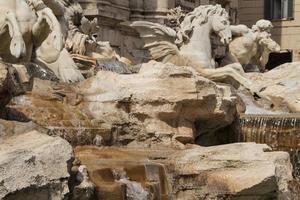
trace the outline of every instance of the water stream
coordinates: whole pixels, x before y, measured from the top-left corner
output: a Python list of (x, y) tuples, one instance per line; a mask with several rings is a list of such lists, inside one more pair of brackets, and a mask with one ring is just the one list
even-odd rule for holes
[(295, 175), (300, 176), (300, 114), (284, 114), (272, 115), (250, 114), (245, 114), (240, 116), (240, 130), (237, 138), (238, 142), (248, 142), (265, 143), (269, 145), (274, 150), (285, 151), (290, 152), (292, 162), (294, 167)]

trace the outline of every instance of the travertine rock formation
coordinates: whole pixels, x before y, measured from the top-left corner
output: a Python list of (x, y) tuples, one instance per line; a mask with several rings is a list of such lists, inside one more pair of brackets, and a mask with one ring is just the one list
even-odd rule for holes
[[(235, 114), (235, 98), (232, 94), (230, 88), (226, 87), (218, 86), (212, 82), (200, 76), (196, 71), (191, 68), (178, 67), (171, 64), (163, 64), (155, 62), (150, 62), (143, 65), (139, 73), (135, 75), (118, 75), (108, 72), (98, 72), (97, 77), (88, 80), (80, 85), (80, 93), (84, 93), (85, 99), (84, 105), (95, 119), (102, 119), (110, 121), (110, 123), (125, 124), (129, 122), (138, 127), (143, 135), (138, 134), (136, 137), (148, 137), (153, 134), (159, 138), (163, 136), (173, 137), (182, 142), (193, 142), (200, 132), (205, 132), (213, 129), (217, 129), (231, 123)], [(195, 122), (207, 124), (201, 127), (199, 131), (195, 130)], [(127, 132), (128, 136), (133, 133)], [(220, 119), (215, 122), (216, 118)]]
[(274, 110), (278, 109), (285, 110), (289, 112), (296, 113), (300, 112), (300, 81), (299, 83), (300, 77), (300, 63), (286, 63), (268, 72), (262, 74), (260, 73), (251, 73), (247, 76), (255, 82), (255, 86), (257, 90), (261, 91), (261, 95), (269, 98), (273, 104)]
[[(72, 171), (77, 174), (76, 175), (75, 184), (74, 183), (75, 186), (72, 192), (72, 200), (90, 200), (95, 199), (95, 185), (91, 182), (88, 174), (87, 167), (83, 165), (79, 165), (79, 166), (74, 165), (72, 168)], [(76, 159), (75, 162), (77, 161)]]
[(62, 199), (69, 193), (68, 184), (69, 173), (68, 172), (68, 162), (70, 162), (73, 156), (72, 147), (65, 141), (58, 137), (51, 137), (45, 134), (39, 132), (30, 124), (20, 124), (12, 122), (0, 121), (0, 199), (13, 200), (49, 199)]
[(235, 97), (229, 87), (218, 85), (202, 77), (192, 68), (175, 66), (171, 64), (163, 64), (155, 62), (150, 62), (142, 65), (139, 74), (121, 75), (106, 71), (99, 71), (97, 75), (75, 86), (35, 80), (32, 92), (14, 98), (7, 107), (6, 112), (7, 118), (17, 119), (21, 116), (26, 116), (25, 119), (30, 119), (39, 124), (49, 128), (57, 134), (62, 135), (73, 144), (91, 144), (98, 133), (103, 139), (105, 144), (128, 144), (134, 141), (140, 141), (152, 143), (164, 142), (170, 143), (173, 137), (182, 143), (194, 142), (195, 137), (206, 132), (213, 131), (228, 125), (233, 121), (236, 113)]
[(26, 66), (22, 65), (18, 65), (14, 64), (15, 65), (0, 62), (0, 110), (2, 110), (12, 97), (17, 95), (24, 94), (27, 89), (28, 89), (29, 85), (29, 77), (27, 71)]
[[(183, 199), (244, 199), (285, 199), (289, 198), (288, 182), (292, 180), (292, 171), (288, 153), (278, 152), (266, 152), (270, 149), (265, 145), (259, 145), (252, 143), (247, 144), (235, 144), (205, 148), (196, 146), (182, 150), (176, 150), (160, 148), (156, 149), (107, 148), (85, 147), (78, 147), (75, 151), (76, 157), (85, 165), (86, 165), (92, 181), (96, 184), (96, 194), (99, 199), (131, 199), (128, 192), (134, 196), (145, 197), (140, 199)], [(135, 190), (131, 190), (132, 186)]]
[[(15, 0), (11, 1), (0, 0), (0, 11), (4, 12), (0, 20), (0, 57), (7, 63), (0, 63), (0, 199), (9, 200), (22, 200), (43, 199), (58, 200), (67, 199), (80, 200), (103, 199), (107, 200), (192, 199), (282, 199), (291, 197), (288, 185), (292, 178), (292, 169), (288, 153), (274, 152), (266, 145), (246, 144), (234, 144), (204, 148), (194, 144), (208, 145), (217, 143), (217, 137), (227, 136), (226, 130), (235, 125), (238, 110), (245, 110), (243, 105), (237, 97), (235, 88), (252, 96), (251, 92), (260, 92), (267, 98), (271, 99), (273, 108), (285, 107), (292, 111), (299, 111), (298, 83), (299, 75), (293, 75), (295, 69), (283, 67), (263, 75), (252, 74), (248, 76), (258, 85), (251, 85), (239, 63), (233, 63), (223, 68), (216, 69), (210, 39), (213, 34), (218, 35), (219, 41), (226, 45), (231, 41), (234, 30), (230, 26), (228, 13), (219, 5), (200, 6), (186, 15), (177, 10), (175, 20), (178, 24), (176, 31), (160, 24), (142, 21), (131, 23), (145, 40), (146, 46), (155, 60), (132, 67), (137, 73), (133, 74), (122, 61), (130, 62), (119, 57), (107, 42), (97, 42), (99, 29), (97, 20), (91, 21), (84, 17), (82, 9), (76, 0)], [(271, 49), (277, 47), (269, 37), (269, 26), (265, 26), (264, 21), (259, 21), (251, 37), (241, 34), (240, 36), (258, 43), (250, 50), (257, 63), (263, 64)], [(132, 16), (138, 20), (141, 16), (140, 4), (152, 5), (153, 1), (145, 1), (141, 4), (136, 1), (130, 1), (137, 6)], [(166, 8), (170, 2), (163, 0), (158, 2)], [(122, 9), (127, 1), (117, 2)], [(103, 69), (113, 69), (116, 65), (119, 70), (103, 71)], [(72, 145), (77, 152), (74, 160)], [(111, 1), (102, 1), (98, 4), (106, 4)], [(297, 71), (300, 65), (292, 64)], [(75, 60), (79, 66), (81, 71), (76, 68)], [(266, 49), (258, 49), (260, 44)], [(82, 71), (87, 79), (83, 80)], [(83, 82), (71, 84), (65, 82)], [(242, 47), (248, 46), (242, 42)], [(92, 0), (92, 4), (99, 2)], [(243, 91), (244, 87), (250, 91)]]

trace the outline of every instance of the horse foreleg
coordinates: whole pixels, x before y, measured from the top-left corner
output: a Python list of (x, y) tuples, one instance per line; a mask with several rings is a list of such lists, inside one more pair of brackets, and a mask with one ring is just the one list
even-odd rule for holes
[(252, 86), (252, 82), (240, 74), (241, 72), (231, 67), (222, 67), (224, 68), (210, 69), (201, 69), (200, 73), (204, 76), (204, 77), (216, 82), (227, 82), (233, 80), (240, 85), (241, 85), (250, 90), (251, 91), (253, 91)]
[(22, 57), (21, 56), (26, 54), (26, 48), (18, 22), (14, 13), (5, 9), (0, 9), (0, 13), (6, 13), (1, 17), (0, 18), (0, 33), (1, 35), (7, 31), (8, 31), (11, 38), (10, 49), (11, 54), (15, 57), (18, 58)]
[(232, 68), (230, 69), (228, 70), (230, 71), (232, 69), (238, 73), (242, 76), (245, 76), (245, 72), (241, 64), (236, 62), (236, 63), (229, 64), (223, 67), (223, 69), (225, 69)]

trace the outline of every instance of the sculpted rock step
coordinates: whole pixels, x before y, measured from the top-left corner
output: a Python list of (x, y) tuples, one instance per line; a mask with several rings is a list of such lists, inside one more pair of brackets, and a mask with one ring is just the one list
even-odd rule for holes
[(16, 130), (15, 135), (3, 137), (0, 140), (0, 199), (11, 200), (49, 199), (63, 199), (65, 195), (69, 192), (68, 185), (68, 180), (69, 176), (68, 169), (68, 162), (70, 162), (72, 157), (72, 147), (64, 140), (58, 137), (51, 137), (33, 130), (34, 131), (25, 132), (21, 133)]
[[(25, 118), (45, 127), (53, 127), (57, 130), (62, 130), (64, 137), (74, 145), (91, 144), (94, 138), (83, 138), (96, 133), (104, 138), (111, 138), (112, 144), (126, 145), (135, 142), (143, 142), (149, 145), (159, 143), (169, 143), (174, 140), (184, 143), (193, 143), (196, 137), (207, 132), (212, 132), (231, 124), (236, 114), (236, 98), (230, 87), (218, 85), (200, 76), (194, 69), (187, 67), (180, 67), (170, 64), (164, 64), (153, 61), (142, 65), (139, 74), (122, 75), (106, 71), (99, 71), (97, 75), (86, 80), (76, 85), (70, 85), (34, 79), (32, 92), (13, 98), (7, 106), (6, 115), (8, 119)], [(74, 136), (74, 129), (78, 131), (81, 139), (71, 140)], [(80, 134), (81, 129), (85, 129), (86, 134)], [(59, 131), (55, 131), (60, 135)]]
[[(50, 135), (59, 136), (63, 138), (73, 145), (73, 146), (90, 144), (99, 145), (109, 145), (111, 144), (113, 140), (113, 136), (111, 133), (111, 128), (112, 127), (107, 124), (103, 124), (102, 126), (98, 126), (88, 125), (90, 126), (73, 125), (68, 121), (66, 121), (62, 123), (68, 124), (70, 125), (50, 125), (44, 126), (49, 130), (48, 134)], [(101, 140), (102, 141), (97, 141), (97, 140)]]
[[(269, 147), (265, 145), (260, 145), (252, 143), (244, 143), (210, 147), (204, 147), (192, 146), (183, 150), (177, 150), (168, 148), (158, 149), (110, 148), (99, 148), (87, 146), (76, 148), (75, 153), (76, 157), (81, 161), (81, 164), (86, 165), (91, 179), (96, 185), (97, 194), (99, 199), (104, 196), (108, 199), (128, 199), (125, 194), (138, 195), (144, 195), (147, 197), (154, 195), (158, 198), (165, 199), (201, 199), (232, 198), (265, 199), (287, 198), (290, 194), (288, 188), (288, 182), (292, 180), (292, 170), (288, 154), (283, 152), (268, 152)], [(132, 194), (132, 187), (136, 189)]]

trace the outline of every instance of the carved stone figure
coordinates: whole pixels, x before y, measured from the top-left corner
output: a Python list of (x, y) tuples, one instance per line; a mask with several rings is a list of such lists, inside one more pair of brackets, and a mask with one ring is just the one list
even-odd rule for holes
[(0, 18), (0, 41), (1, 43), (0, 54), (2, 61), (13, 63), (33, 61), (40, 64), (43, 64), (54, 71), (57, 76), (62, 80), (66, 82), (74, 82), (84, 79), (80, 72), (76, 69), (76, 65), (68, 54), (63, 48), (64, 44), (63, 34), (62, 33), (60, 24), (51, 10), (40, 0), (11, 0), (13, 1), (0, 0), (0, 9), (3, 14)]
[(224, 44), (228, 44), (232, 38), (231, 30), (227, 12), (219, 5), (208, 5), (204, 6), (200, 6), (192, 12), (187, 14), (181, 24), (178, 32), (165, 26), (159, 24), (143, 21), (137, 21), (132, 23), (131, 26), (137, 30), (146, 43), (145, 48), (149, 49), (151, 55), (154, 60), (160, 61), (165, 63), (170, 62), (180, 66), (193, 66), (201, 75), (214, 81), (226, 82), (230, 79), (250, 89), (250, 83), (244, 76), (242, 67), (237, 64), (221, 68), (215, 69), (215, 64), (213, 59), (210, 38), (212, 32), (216, 33)]
[(279, 44), (269, 37), (268, 37), (261, 39), (259, 45), (257, 53), (255, 57), (253, 58), (251, 63), (253, 63), (257, 66), (258, 66), (260, 71), (263, 72), (265, 71), (265, 68), (269, 60), (269, 57), (270, 53), (276, 52), (280, 52), (281, 49)]
[(229, 45), (229, 51), (224, 60), (223, 65), (231, 63), (238, 62), (244, 65), (253, 65), (259, 67), (260, 71), (264, 71), (264, 70), (269, 58), (269, 54), (272, 52), (280, 52), (280, 47), (275, 41), (271, 39), (271, 35), (270, 32), (273, 26), (271, 22), (267, 20), (260, 20), (250, 29), (244, 25), (230, 26), (234, 37), (233, 41)]
[(43, 0), (47, 6), (51, 8), (61, 23), (64, 30), (64, 34), (66, 35), (66, 42), (65, 46), (68, 51), (72, 54), (77, 54), (87, 56), (96, 59), (114, 59), (128, 63), (130, 63), (129, 59), (122, 58), (118, 55), (114, 49), (110, 46), (109, 42), (103, 42), (97, 40), (100, 27), (99, 28), (97, 18), (90, 20), (85, 17), (83, 13), (83, 10), (79, 3), (75, 0)]
[(97, 23), (97, 19), (90, 21), (84, 17), (82, 8), (79, 3), (75, 0), (43, 0), (48, 7), (52, 9), (56, 16), (60, 21), (64, 31), (64, 35), (66, 36), (66, 47), (69, 52), (75, 54), (79, 54), (84, 55), (86, 51), (86, 43), (88, 39), (93, 39), (94, 33), (96, 34), (99, 29)]
[(76, 82), (84, 79), (72, 58), (71, 53), (84, 55), (92, 57), (96, 59), (107, 58), (112, 58), (130, 63), (130, 61), (123, 59), (111, 48), (109, 44), (102, 42), (97, 42), (97, 33), (99, 29), (96, 20), (90, 21), (83, 16), (83, 12), (81, 7), (76, 1), (70, 0), (17, 0), (6, 2), (0, 0), (0, 7), (5, 14), (0, 21), (0, 41), (3, 45), (0, 48), (0, 55), (3, 61), (12, 63), (27, 62), (33, 61), (35, 63), (50, 68), (63, 82)]
[(167, 15), (167, 25), (172, 28), (176, 30), (179, 30), (179, 27), (182, 21), (186, 15), (183, 11), (180, 6), (173, 9), (170, 9)]

